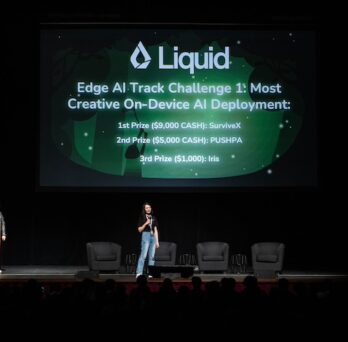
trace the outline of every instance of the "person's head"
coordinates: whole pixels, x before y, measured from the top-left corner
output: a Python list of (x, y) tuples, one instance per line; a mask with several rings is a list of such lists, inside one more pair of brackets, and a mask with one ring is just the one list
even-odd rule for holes
[(142, 207), (142, 214), (144, 215), (148, 215), (152, 214), (152, 209), (151, 205), (147, 202), (145, 202)]

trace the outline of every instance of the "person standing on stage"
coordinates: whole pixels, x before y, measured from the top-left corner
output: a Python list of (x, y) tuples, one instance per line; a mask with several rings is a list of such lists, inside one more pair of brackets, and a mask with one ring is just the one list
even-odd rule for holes
[(142, 210), (139, 219), (138, 226), (138, 230), (141, 235), (141, 251), (137, 266), (136, 273), (136, 277), (143, 274), (144, 264), (147, 254), (148, 256), (148, 265), (154, 265), (155, 261), (154, 260), (155, 253), (155, 249), (159, 247), (158, 228), (158, 223), (157, 218), (153, 215), (152, 206), (148, 203), (143, 203)]
[(5, 221), (3, 216), (0, 210), (0, 274), (2, 271), (2, 243), (6, 240), (6, 236)]

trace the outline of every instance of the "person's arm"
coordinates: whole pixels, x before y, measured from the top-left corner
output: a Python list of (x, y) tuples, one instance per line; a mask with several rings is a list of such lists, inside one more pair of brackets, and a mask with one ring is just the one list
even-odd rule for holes
[(146, 219), (148, 220), (142, 225), (137, 228), (139, 232), (139, 233), (143, 232), (143, 231), (146, 227), (149, 223), (150, 225), (150, 219)]
[(0, 236), (2, 241), (5, 241), (6, 239), (6, 238), (5, 221), (3, 216), (1, 212), (0, 213), (0, 230), (1, 236)]
[(157, 227), (155, 225), (154, 229), (154, 233), (156, 248), (159, 248), (159, 240)]

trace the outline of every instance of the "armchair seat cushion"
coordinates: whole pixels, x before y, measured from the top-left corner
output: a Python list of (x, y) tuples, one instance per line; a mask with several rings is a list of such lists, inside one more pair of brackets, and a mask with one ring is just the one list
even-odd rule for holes
[(108, 254), (99, 254), (101, 255), (97, 255), (95, 259), (98, 261), (112, 261), (117, 259), (117, 256), (116, 255)]
[(171, 259), (170, 255), (157, 255), (159, 256), (155, 256), (155, 261), (170, 261)]
[(203, 261), (223, 261), (224, 259), (224, 257), (223, 256), (215, 255), (203, 255), (202, 258)]
[(256, 260), (260, 262), (266, 262), (273, 263), (278, 261), (278, 256), (273, 254), (260, 254), (256, 256)]

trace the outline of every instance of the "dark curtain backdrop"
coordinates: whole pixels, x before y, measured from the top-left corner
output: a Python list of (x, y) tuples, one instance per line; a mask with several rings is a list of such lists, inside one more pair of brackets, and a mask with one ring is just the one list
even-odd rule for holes
[[(159, 219), (161, 240), (177, 241), (179, 254), (194, 252), (196, 243), (200, 241), (213, 240), (229, 242), (231, 253), (246, 253), (250, 259), (250, 245), (257, 241), (272, 240), (283, 241), (286, 245), (285, 267), (289, 269), (311, 269), (332, 270), (346, 268), (344, 254), (345, 238), (344, 211), (340, 205), (341, 201), (334, 192), (340, 185), (339, 171), (332, 162), (333, 156), (325, 152), (325, 148), (330, 141), (320, 134), (320, 187), (316, 190), (238, 191), (230, 193), (191, 194), (165, 193), (36, 193), (35, 188), (35, 173), (37, 169), (38, 113), (39, 109), (38, 78), (38, 22), (41, 16), (43, 20), (72, 19), (77, 16), (66, 15), (58, 8), (59, 16), (36, 12), (16, 11), (9, 12), (9, 20), (1, 20), (2, 40), (1, 46), (2, 90), (0, 125), (0, 209), (4, 214), (7, 222), (8, 238), (4, 250), (4, 260), (7, 265), (33, 264), (86, 265), (85, 243), (89, 241), (107, 240), (119, 242), (123, 248), (123, 253), (139, 252), (140, 235), (135, 231), (141, 204), (145, 201), (151, 202)], [(225, 15), (205, 11), (200, 19), (227, 22)], [(98, 12), (87, 13), (80, 11), (77, 18), (92, 19)], [(109, 19), (110, 11), (100, 12), (98, 19)], [(253, 18), (260, 18), (258, 9), (252, 10)], [(182, 19), (187, 22), (190, 14), (186, 11)], [(143, 15), (141, 20), (150, 20), (154, 17)], [(116, 19), (127, 21), (122, 15), (115, 15)], [(244, 13), (242, 9), (234, 15)]]
[(11, 197), (2, 196), (3, 211), (6, 216), (8, 240), (5, 246), (5, 264), (86, 265), (86, 255), (85, 244), (89, 241), (115, 241), (123, 246), (123, 257), (127, 253), (138, 253), (140, 246), (140, 236), (136, 230), (138, 217), (142, 203), (146, 200), (151, 202), (158, 218), (160, 229), (160, 239), (164, 241), (175, 241), (178, 245), (178, 254), (195, 252), (195, 244), (200, 241), (225, 241), (229, 243), (231, 253), (246, 253), (250, 261), (250, 245), (257, 241), (283, 241), (286, 245), (285, 268), (290, 269), (306, 269), (326, 270), (343, 269), (345, 265), (343, 242), (344, 229), (342, 224), (331, 219), (331, 211), (326, 211), (321, 203), (321, 194), (302, 192), (239, 192), (228, 194), (125, 194), (103, 193), (28, 193), (14, 188)]

